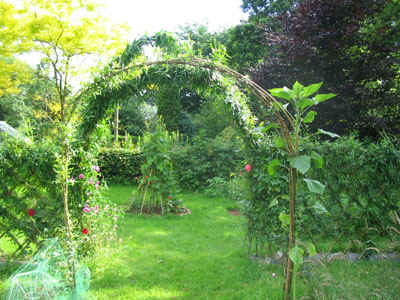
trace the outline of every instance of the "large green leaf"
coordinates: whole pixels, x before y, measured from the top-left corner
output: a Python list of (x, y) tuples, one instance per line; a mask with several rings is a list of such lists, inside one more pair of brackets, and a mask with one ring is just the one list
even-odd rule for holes
[(324, 192), (325, 186), (320, 182), (316, 180), (308, 179), (305, 178), (304, 181), (305, 181), (310, 192), (318, 194), (322, 194)]
[(280, 160), (276, 159), (272, 160), (268, 165), (268, 173), (270, 176), (274, 176), (276, 172), (276, 168), (280, 166), (281, 166), (281, 164)]
[(302, 95), (304, 88), (304, 86), (297, 81), (294, 84), (292, 89), (296, 98), (299, 99)]
[(316, 152), (314, 151), (312, 151), (311, 156), (312, 160), (314, 161), (317, 168), (322, 168), (323, 166), (324, 161), (322, 156)]
[(284, 139), (280, 136), (275, 136), (273, 139), (273, 141), (276, 147), (279, 148), (283, 148), (285, 147), (285, 143)]
[(302, 98), (296, 102), (296, 106), (302, 111), (308, 107), (312, 106), (318, 103), (313, 100), (309, 98)]
[(310, 169), (311, 165), (311, 158), (310, 156), (302, 155), (301, 156), (297, 156), (295, 157), (289, 158), (289, 162), (291, 166), (292, 167), (297, 169), (300, 173), (304, 174)]
[(292, 101), (292, 91), (289, 89), (285, 87), (286, 88), (280, 88), (270, 89), (269, 91), (271, 94), (272, 95), (276, 97), (285, 99), (291, 101)]
[(318, 114), (314, 111), (309, 111), (306, 115), (303, 120), (304, 123), (311, 123), (313, 122), (315, 117)]
[(336, 96), (336, 94), (330, 93), (328, 94), (319, 94), (314, 97), (315, 100), (319, 103), (323, 102), (332, 98)]
[(319, 83), (312, 84), (310, 85), (305, 87), (304, 90), (304, 97), (309, 97), (311, 95), (315, 93), (319, 90), (323, 83), (321, 82)]
[(340, 136), (334, 133), (327, 131), (326, 131), (322, 129), (318, 129), (318, 133), (321, 134), (327, 135), (333, 138), (337, 138), (340, 137)]
[(283, 212), (281, 212), (279, 216), (279, 220), (281, 221), (283, 227), (289, 226), (290, 224), (290, 216), (287, 214)]
[(297, 246), (296, 246), (291, 249), (290, 248), (289, 255), (290, 259), (292, 260), (295, 266), (299, 266), (303, 263), (304, 249), (301, 248)]

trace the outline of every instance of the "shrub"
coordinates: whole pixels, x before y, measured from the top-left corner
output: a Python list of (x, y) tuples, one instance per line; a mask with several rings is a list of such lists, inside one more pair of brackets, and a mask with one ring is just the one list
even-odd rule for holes
[(232, 129), (226, 129), (221, 136), (214, 139), (210, 139), (198, 137), (193, 138), (192, 143), (178, 145), (173, 149), (172, 158), (174, 168), (180, 187), (186, 190), (190, 190), (194, 191), (204, 189), (208, 184), (208, 180), (217, 177), (229, 180), (230, 176), (237, 168), (243, 159), (242, 142), (236, 138), (236, 136), (231, 133)]
[(100, 152), (98, 157), (99, 165), (102, 171), (103, 177), (110, 183), (127, 184), (131, 184), (136, 182), (135, 178), (141, 175), (141, 166), (143, 162), (143, 155), (136, 151), (128, 150), (121, 148), (103, 148)]

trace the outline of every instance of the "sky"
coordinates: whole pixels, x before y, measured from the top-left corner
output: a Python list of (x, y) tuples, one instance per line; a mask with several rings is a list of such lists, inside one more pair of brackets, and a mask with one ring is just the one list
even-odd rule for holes
[(130, 26), (132, 30), (132, 38), (137, 37), (145, 33), (152, 34), (161, 30), (172, 31), (177, 31), (180, 25), (193, 24), (204, 24), (208, 25), (210, 32), (219, 31), (231, 26), (239, 24), (241, 20), (247, 19), (241, 8), (242, 0), (104, 0), (105, 6), (105, 12), (107, 17), (117, 22), (127, 22)]

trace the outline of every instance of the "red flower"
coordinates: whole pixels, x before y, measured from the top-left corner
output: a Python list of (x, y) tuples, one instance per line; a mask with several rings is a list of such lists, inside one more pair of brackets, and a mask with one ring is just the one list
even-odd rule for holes
[(31, 208), (32, 209), (28, 209), (28, 215), (32, 217), (34, 216), (36, 212), (35, 211), (35, 210)]
[(168, 196), (168, 199), (171, 199), (171, 196)]
[(250, 172), (252, 168), (250, 164), (248, 164), (245, 166), (245, 170), (248, 172)]
[(82, 234), (83, 234), (87, 235), (89, 232), (87, 228), (83, 228), (82, 230)]

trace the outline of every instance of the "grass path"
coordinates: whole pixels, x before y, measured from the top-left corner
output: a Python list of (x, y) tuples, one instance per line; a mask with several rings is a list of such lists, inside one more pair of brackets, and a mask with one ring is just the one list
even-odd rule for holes
[[(179, 216), (139, 216), (127, 215), (120, 225), (120, 233), (123, 240), (121, 249), (116, 256), (110, 257), (102, 263), (97, 261), (97, 272), (93, 274), (91, 290), (98, 299), (242, 299), (278, 299), (281, 292), (281, 266), (262, 266), (247, 258), (247, 248), (244, 241), (244, 232), (245, 221), (243, 217), (230, 214), (227, 209), (232, 206), (232, 202), (220, 198), (208, 199), (201, 195), (183, 195), (185, 204), (191, 211), (191, 215)], [(110, 191), (111, 198), (119, 197), (118, 203), (126, 202), (120, 198), (130, 196), (129, 187), (117, 188), (118, 193), (113, 191), (114, 187)], [(275, 278), (272, 273), (278, 274)]]

